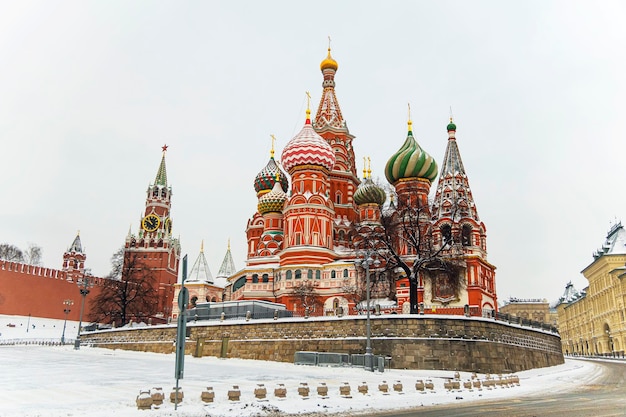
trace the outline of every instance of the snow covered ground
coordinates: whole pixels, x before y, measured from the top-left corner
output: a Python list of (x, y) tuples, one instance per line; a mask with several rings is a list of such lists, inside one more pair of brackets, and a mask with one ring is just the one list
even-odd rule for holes
[[(494, 399), (568, 390), (578, 385), (592, 383), (601, 373), (601, 368), (591, 362), (567, 360), (564, 365), (519, 372), (520, 385), (507, 388), (447, 391), (443, 383), (453, 376), (453, 371), (387, 370), (383, 373), (372, 373), (358, 368), (332, 368), (301, 366), (291, 364), (248, 360), (186, 357), (184, 378), (180, 382), (185, 398), (176, 411), (168, 399), (174, 384), (174, 355), (87, 348), (76, 350), (71, 346), (14, 345), (0, 347), (0, 416), (60, 417), (65, 416), (243, 416), (320, 413), (331, 415), (364, 415), (378, 411), (484, 399)], [(167, 399), (159, 409), (138, 410), (135, 401), (140, 389), (162, 387)], [(0, 316), (0, 340), (22, 338), (25, 328), (17, 322), (25, 318)], [(48, 329), (37, 333), (36, 338), (60, 338), (58, 322), (39, 319), (34, 329)], [(434, 392), (418, 393), (414, 385), (417, 379), (431, 379), (435, 386)], [(204, 404), (199, 396), (210, 385), (215, 393), (215, 403)], [(268, 392), (266, 401), (257, 401), (253, 393), (258, 384), (264, 384)], [(240, 402), (229, 401), (227, 391), (237, 384), (241, 392)], [(286, 400), (274, 397), (274, 389), (281, 382), (287, 389)], [(310, 388), (310, 398), (304, 399), (297, 394), (300, 383), (307, 383)], [(317, 396), (316, 389), (322, 381), (328, 386), (328, 399)], [(351, 399), (340, 396), (339, 387), (346, 382), (351, 386)], [(378, 384), (387, 380), (391, 392), (386, 395), (378, 390)], [(364, 382), (368, 384), (369, 394), (360, 394), (356, 388)], [(400, 380), (403, 385), (402, 393), (393, 392), (392, 384)], [(461, 372), (461, 380), (470, 379), (470, 373)], [(9, 320), (17, 327), (5, 327)]]

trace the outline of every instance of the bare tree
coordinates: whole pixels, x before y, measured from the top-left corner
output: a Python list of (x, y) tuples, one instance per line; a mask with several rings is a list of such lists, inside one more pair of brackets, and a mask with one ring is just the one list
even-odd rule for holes
[(428, 200), (418, 197), (418, 190), (405, 191), (402, 196), (395, 198), (396, 203), (382, 211), (380, 224), (371, 224), (359, 225), (355, 231), (355, 243), (358, 250), (374, 250), (384, 261), (384, 269), (389, 277), (396, 278), (400, 272), (408, 278), (410, 287), (410, 312), (415, 315), (418, 311), (417, 292), (420, 280), (430, 280), (432, 286), (443, 285), (450, 291), (457, 295), (464, 284), (463, 275), (465, 265), (460, 244), (448, 236), (440, 241), (435, 239)]
[(30, 265), (41, 266), (42, 264), (42, 248), (32, 243), (28, 243), (28, 250), (23, 251), (15, 246), (5, 243), (0, 245), (0, 259), (9, 261), (25, 263)]
[(359, 302), (365, 298), (365, 285), (359, 285), (358, 280), (353, 283), (346, 279), (342, 284), (341, 291), (349, 302), (358, 305)]
[(0, 259), (8, 261), (17, 262), (24, 262), (24, 256), (22, 251), (18, 248), (16, 246), (5, 243), (0, 244)]
[(24, 253), (24, 261), (28, 264), (38, 266), (42, 266), (42, 248), (32, 243), (29, 243), (27, 249)]
[(306, 280), (295, 284), (290, 293), (295, 296), (300, 300), (300, 303), (306, 311), (307, 307), (309, 312), (314, 311), (318, 307), (319, 303), (318, 295), (313, 282), (308, 280)]
[(158, 294), (154, 287), (155, 281), (154, 271), (146, 266), (138, 253), (125, 250), (121, 248), (111, 257), (112, 269), (104, 284), (100, 293), (91, 300), (91, 310), (90, 319), (95, 322), (114, 323), (119, 326), (123, 326), (131, 320), (144, 320), (156, 314), (158, 309)]

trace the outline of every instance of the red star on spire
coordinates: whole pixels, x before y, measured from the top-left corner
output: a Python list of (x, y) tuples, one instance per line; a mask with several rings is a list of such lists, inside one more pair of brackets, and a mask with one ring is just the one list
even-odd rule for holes
[(166, 152), (168, 147), (165, 143), (164, 146), (162, 148), (163, 152)]

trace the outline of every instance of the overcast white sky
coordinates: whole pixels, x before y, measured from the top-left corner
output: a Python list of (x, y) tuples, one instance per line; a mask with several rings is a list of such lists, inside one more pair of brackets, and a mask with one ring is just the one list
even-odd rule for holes
[(414, 131), (421, 146), (441, 163), (446, 145), (449, 108), (454, 112), (458, 143), (480, 216), (487, 226), (489, 261), (497, 266), (497, 289), (500, 300), (511, 296), (556, 299), (570, 280), (581, 290), (587, 283), (579, 272), (591, 262), (592, 251), (600, 247), (611, 224), (626, 214), (623, 161), (625, 148), (620, 122), (626, 112), (625, 4), (621, 2), (534, 1), (320, 2), (84, 1), (29, 2), (0, 2), (0, 127), (2, 192), (0, 240), (24, 248), (31, 242), (43, 247), (45, 266), (61, 268), (62, 256), (79, 229), (87, 254), (87, 266), (102, 277), (110, 271), (110, 257), (122, 244), (130, 226), (136, 233), (144, 207), (146, 187), (154, 180), (164, 143), (168, 143), (167, 171), (174, 192), (172, 213), (174, 230), (193, 263), (203, 240), (212, 272), (216, 274), (230, 238), (235, 264), (242, 268), (245, 258), (245, 225), (257, 207), (253, 179), (269, 160), (270, 134), (277, 135), (277, 155), (304, 122), (305, 91), (311, 91), (315, 112), (322, 91), (319, 64), (326, 54), (327, 36), (332, 36), (333, 57), (339, 62), (335, 91), (352, 134), (360, 173), (362, 156), (371, 155), (373, 176), (383, 178), (383, 166), (406, 138), (407, 102), (411, 103)]

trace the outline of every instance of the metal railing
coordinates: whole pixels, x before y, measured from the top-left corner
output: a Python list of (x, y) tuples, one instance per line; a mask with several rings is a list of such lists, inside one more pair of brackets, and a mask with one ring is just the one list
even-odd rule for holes
[[(365, 360), (365, 354), (354, 354), (327, 352), (301, 351), (297, 351), (294, 355), (294, 364), (299, 365), (322, 366), (345, 367), (366, 367)], [(391, 362), (391, 357), (378, 355), (374, 355), (374, 363), (381, 373), (385, 368), (390, 368)]]

